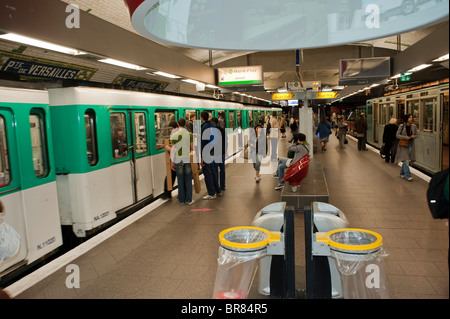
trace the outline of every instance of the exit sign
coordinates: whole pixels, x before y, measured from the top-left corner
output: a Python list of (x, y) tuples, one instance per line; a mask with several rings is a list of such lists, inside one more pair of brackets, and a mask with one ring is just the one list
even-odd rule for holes
[(400, 79), (403, 82), (410, 81), (411, 79), (411, 74), (409, 73), (402, 73)]

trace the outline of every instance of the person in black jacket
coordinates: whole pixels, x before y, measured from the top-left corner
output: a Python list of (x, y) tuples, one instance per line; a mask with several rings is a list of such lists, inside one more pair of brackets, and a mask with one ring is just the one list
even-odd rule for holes
[(396, 118), (390, 118), (392, 119), (388, 122), (390, 123), (384, 127), (383, 137), (383, 141), (386, 153), (385, 158), (386, 163), (390, 163), (388, 162), (394, 163), (395, 155), (396, 155), (397, 143), (396, 133), (398, 129), (397, 120)]
[(214, 144), (221, 141), (214, 140), (219, 137), (220, 132), (216, 134), (215, 130), (218, 130), (213, 124), (209, 122), (209, 113), (206, 111), (202, 111), (200, 115), (201, 119), (201, 164), (205, 182), (208, 194), (203, 197), (204, 200), (210, 200), (222, 195), (218, 182), (217, 167), (216, 160), (215, 147), (211, 147), (210, 143)]
[(223, 128), (219, 125), (219, 121), (217, 117), (212, 117), (210, 121), (216, 128), (220, 131), (222, 139), (222, 157), (220, 162), (215, 164), (217, 164), (218, 172), (219, 185), (221, 190), (225, 190), (226, 189), (225, 182), (225, 164), (227, 145), (227, 137), (224, 128)]

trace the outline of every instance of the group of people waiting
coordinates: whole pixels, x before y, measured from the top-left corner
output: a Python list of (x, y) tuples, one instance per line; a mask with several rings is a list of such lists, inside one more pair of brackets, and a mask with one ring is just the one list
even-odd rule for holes
[[(192, 166), (200, 164), (203, 172), (207, 193), (202, 199), (209, 200), (222, 195), (222, 191), (225, 190), (225, 157), (227, 145), (225, 131), (219, 124), (219, 120), (215, 117), (209, 119), (209, 114), (206, 110), (200, 113), (201, 127), (201, 136), (206, 136), (205, 132), (207, 129), (210, 139), (201, 139), (200, 152), (201, 156), (199, 164), (191, 160), (191, 153), (194, 149), (193, 143), (194, 137), (192, 127), (186, 128), (186, 120), (180, 117), (177, 122), (173, 121), (169, 123), (170, 136), (169, 140), (169, 144), (165, 146), (165, 150), (170, 153), (172, 176), (172, 185), (175, 181), (175, 177), (178, 181), (178, 199), (181, 205), (192, 205), (194, 202), (192, 195), (192, 183), (193, 179)], [(165, 181), (165, 196), (170, 197), (167, 187)], [(215, 143), (214, 147), (208, 147), (208, 143)], [(194, 121), (196, 117), (190, 118), (190, 124)], [(215, 155), (215, 151), (219, 153)]]

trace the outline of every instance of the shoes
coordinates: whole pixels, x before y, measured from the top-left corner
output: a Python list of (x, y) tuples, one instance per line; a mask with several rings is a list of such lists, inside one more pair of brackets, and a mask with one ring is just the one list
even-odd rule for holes
[(400, 178), (404, 179), (406, 177), (404, 175), (400, 175)]
[(220, 193), (216, 193), (216, 196), (220, 197), (224, 194), (221, 192)]
[(274, 172), (272, 176), (274, 177), (272, 178), (278, 178), (278, 176), (276, 172), (275, 173)]
[(406, 180), (411, 181), (413, 180), (413, 177), (410, 177)]
[(179, 206), (182, 206), (187, 205), (185, 204), (187, 203), (183, 202), (179, 204), (181, 205)]
[(261, 177), (255, 177), (256, 184), (257, 183), (259, 183), (261, 179)]
[(186, 202), (185, 205), (192, 205), (194, 202), (194, 200), (189, 201), (191, 202)]
[(216, 198), (216, 195), (209, 195), (209, 194), (205, 196), (202, 198), (205, 200), (211, 200)]
[(275, 190), (279, 190), (283, 188), (284, 188), (284, 184), (278, 184), (275, 188)]

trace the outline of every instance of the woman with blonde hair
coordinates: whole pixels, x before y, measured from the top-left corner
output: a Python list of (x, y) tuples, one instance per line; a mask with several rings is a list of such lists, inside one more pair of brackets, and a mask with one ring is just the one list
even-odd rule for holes
[(396, 134), (398, 129), (397, 120), (396, 118), (391, 118), (389, 122), (389, 124), (384, 127), (383, 138), (384, 147), (385, 151), (385, 163), (390, 163), (388, 162), (394, 163), (397, 147), (397, 142)]

